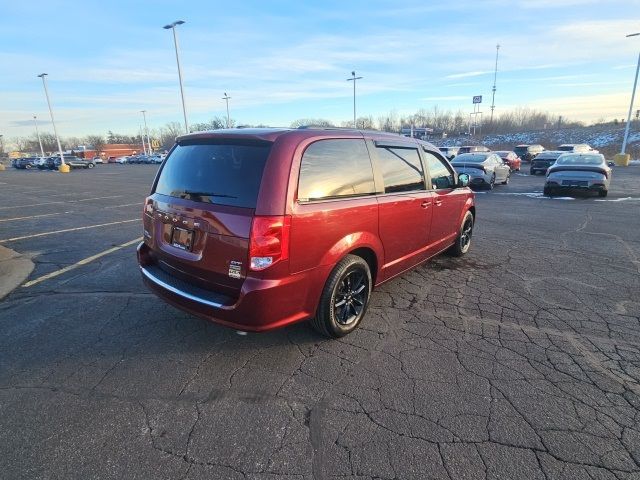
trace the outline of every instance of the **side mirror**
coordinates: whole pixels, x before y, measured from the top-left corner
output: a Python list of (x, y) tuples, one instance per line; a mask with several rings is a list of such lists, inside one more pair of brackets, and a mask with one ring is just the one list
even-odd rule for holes
[(458, 178), (457, 187), (467, 187), (469, 184), (470, 178), (468, 174), (464, 173), (459, 173)]

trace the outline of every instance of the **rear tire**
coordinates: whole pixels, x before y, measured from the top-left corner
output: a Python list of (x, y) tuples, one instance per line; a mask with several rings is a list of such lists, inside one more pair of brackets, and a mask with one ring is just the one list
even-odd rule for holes
[(487, 190), (493, 190), (495, 185), (495, 174), (494, 174), (491, 179), (487, 186)]
[(510, 171), (507, 175), (506, 179), (502, 183), (502, 185), (507, 185), (509, 183), (511, 174)]
[(94, 168), (95, 165), (93, 163), (89, 163), (87, 166), (88, 169), (90, 169)]
[(473, 214), (468, 210), (461, 223), (458, 236), (453, 246), (447, 252), (452, 256), (459, 257), (465, 255), (470, 248), (474, 224), (474, 219)]
[(370, 269), (366, 261), (361, 257), (354, 255), (347, 255), (334, 267), (329, 276), (322, 293), (315, 317), (311, 319), (312, 326), (321, 334), (330, 338), (337, 338), (347, 335), (357, 328), (366, 312), (368, 305), (372, 288), (372, 279)]
[(607, 190), (599, 190), (598, 192), (599, 196), (603, 198), (607, 196), (608, 192)]
[(553, 191), (552, 189), (548, 187), (544, 187), (543, 190), (543, 195), (545, 196), (549, 196), (549, 197), (553, 196)]

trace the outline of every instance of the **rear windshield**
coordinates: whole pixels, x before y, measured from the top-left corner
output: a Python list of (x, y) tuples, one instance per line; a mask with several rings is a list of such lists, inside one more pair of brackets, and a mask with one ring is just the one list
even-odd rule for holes
[(481, 163), (485, 161), (490, 154), (485, 155), (479, 154), (463, 154), (457, 156), (452, 162), (453, 165), (456, 165), (466, 163)]
[(525, 153), (527, 153), (529, 149), (529, 147), (525, 146), (517, 146), (514, 148), (514, 152), (518, 154)]
[(265, 163), (270, 151), (271, 144), (227, 144), (208, 142), (199, 142), (194, 144), (178, 145), (167, 158), (159, 176), (155, 190), (156, 193), (199, 202), (250, 208), (255, 208)]
[(602, 158), (598, 155), (578, 155), (564, 154), (557, 159), (556, 165), (564, 165), (568, 166), (572, 165), (583, 166), (581, 165), (597, 166), (602, 164)]
[(567, 151), (571, 152), (574, 150), (574, 146), (572, 145), (562, 145), (558, 147), (558, 151)]

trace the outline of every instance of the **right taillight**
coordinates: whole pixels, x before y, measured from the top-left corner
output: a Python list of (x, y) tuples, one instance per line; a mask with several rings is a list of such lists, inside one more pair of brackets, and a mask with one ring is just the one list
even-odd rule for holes
[(250, 261), (250, 269), (254, 271), (258, 271), (266, 269), (279, 261), (288, 259), (290, 222), (290, 217), (286, 216), (257, 216), (253, 218), (250, 239), (249, 251)]

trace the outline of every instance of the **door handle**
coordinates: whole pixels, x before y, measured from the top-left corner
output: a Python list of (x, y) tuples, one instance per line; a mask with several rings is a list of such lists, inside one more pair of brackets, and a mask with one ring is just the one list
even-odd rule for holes
[(440, 206), (442, 203), (442, 201), (440, 200), (435, 200), (434, 202), (436, 206)]
[(423, 201), (421, 204), (421, 207), (424, 208), (428, 208), (431, 204), (431, 203), (427, 201)]

